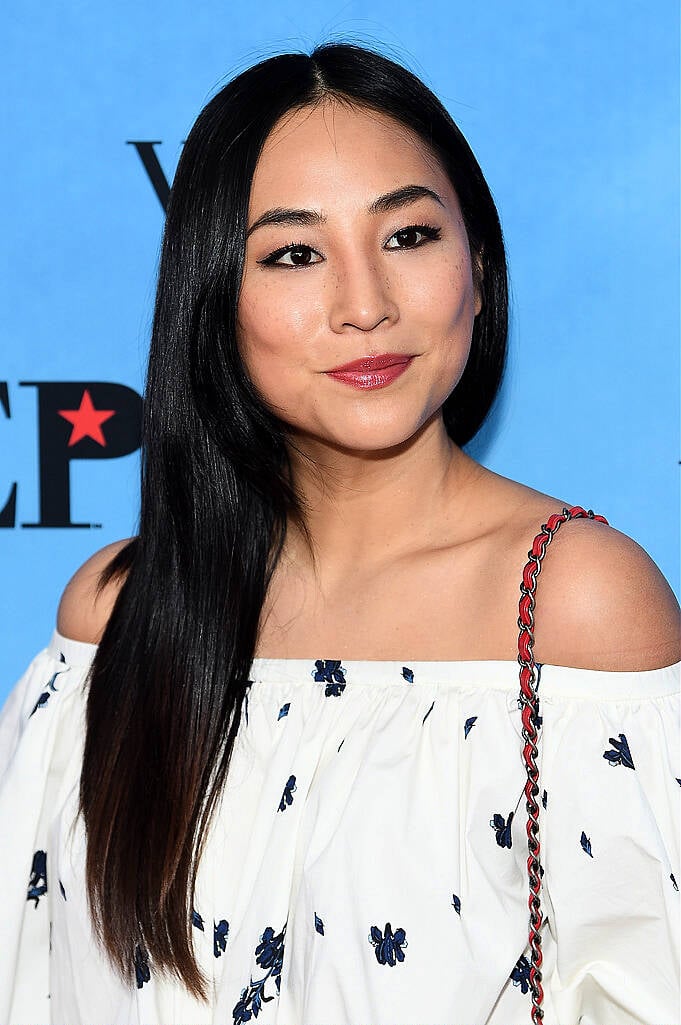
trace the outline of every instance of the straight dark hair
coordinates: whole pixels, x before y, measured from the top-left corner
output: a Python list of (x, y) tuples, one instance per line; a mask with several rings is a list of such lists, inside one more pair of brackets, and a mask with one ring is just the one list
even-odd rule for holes
[(235, 77), (203, 108), (184, 145), (170, 195), (161, 254), (147, 377), (141, 461), (141, 505), (138, 536), (122, 549), (100, 577), (99, 588), (117, 578), (122, 585), (96, 654), (90, 677), (80, 802), (87, 833), (86, 878), (94, 929), (113, 964), (132, 984), (136, 947), (147, 957), (152, 971), (175, 974), (195, 996), (206, 998), (206, 984), (193, 954), (191, 915), (197, 866), (216, 803), (225, 784), (257, 642), (262, 606), (286, 536), (287, 522), (297, 522), (311, 547), (303, 505), (292, 482), (287, 425), (266, 408), (242, 366), (236, 343), (237, 308), (243, 269), (251, 181), (264, 141), (283, 114), (330, 99), (379, 111), (416, 132), (441, 162), (458, 196), (484, 301), (474, 325), (470, 357), (461, 380), (443, 405), (444, 424), (453, 441), (462, 446), (474, 436), (492, 405), (504, 368), (507, 330), (507, 274), (502, 234), (494, 202), (472, 151), (443, 105), (414, 74), (379, 53), (352, 43), (326, 43), (311, 52), (271, 56)]

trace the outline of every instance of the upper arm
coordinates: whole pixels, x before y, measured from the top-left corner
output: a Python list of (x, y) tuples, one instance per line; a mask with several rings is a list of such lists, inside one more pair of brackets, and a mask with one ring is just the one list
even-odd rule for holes
[(548, 547), (537, 580), (534, 654), (537, 662), (581, 668), (617, 671), (643, 671), (671, 665), (681, 660), (681, 623), (678, 603), (667, 581), (645, 550), (630, 538), (609, 526), (593, 520), (572, 520), (562, 525)]
[(60, 601), (57, 617), (57, 630), (63, 636), (71, 639), (88, 643), (98, 644), (105, 629), (123, 581), (120, 577), (113, 578), (99, 592), (98, 584), (101, 573), (111, 561), (133, 539), (126, 539), (105, 546), (88, 559), (76, 572), (67, 584)]

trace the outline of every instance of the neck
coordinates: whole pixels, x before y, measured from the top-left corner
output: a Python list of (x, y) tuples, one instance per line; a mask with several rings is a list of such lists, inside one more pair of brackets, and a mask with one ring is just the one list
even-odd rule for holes
[[(314, 546), (316, 572), (331, 588), (336, 581), (351, 579), (359, 572), (375, 572), (395, 559), (442, 543), (443, 525), (454, 530), (470, 486), (482, 469), (449, 439), (442, 418), (438, 416), (430, 420), (406, 442), (387, 450), (357, 452), (322, 443), (317, 439), (296, 437), (291, 457), (294, 484), (306, 510), (306, 520)], [(298, 529), (293, 525), (288, 530), (285, 552), (298, 568), (313, 568), (311, 557)]]

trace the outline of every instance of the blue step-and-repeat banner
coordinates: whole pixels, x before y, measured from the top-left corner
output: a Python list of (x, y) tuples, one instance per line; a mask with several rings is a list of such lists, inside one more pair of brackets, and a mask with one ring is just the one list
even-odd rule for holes
[(245, 6), (220, 2), (82, 4), (26, 1), (4, 16), (2, 78), (4, 107), (3, 244), (6, 253), (0, 376), (0, 547), (2, 574), (0, 701), (53, 630), (59, 596), (72, 573), (96, 548), (135, 533), (138, 495), (138, 426), (164, 202), (185, 136), (202, 106), (223, 82), (259, 59), (333, 39), (350, 39), (379, 48), (420, 75), (446, 105), (476, 152), (498, 204), (508, 247), (513, 299), (511, 353), (506, 382), (493, 418), (470, 447), (471, 454), (502, 475), (600, 512), (649, 551), (678, 594), (679, 362), (679, 167), (678, 5), (671, 0), (645, 5), (637, 0), (491, 2), (376, 0), (295, 4), (267, 1)]

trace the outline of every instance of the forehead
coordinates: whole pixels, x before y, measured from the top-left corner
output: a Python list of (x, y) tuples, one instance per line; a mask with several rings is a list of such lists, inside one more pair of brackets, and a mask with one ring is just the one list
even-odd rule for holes
[(255, 169), (251, 191), (251, 207), (256, 212), (273, 202), (314, 201), (313, 191), (324, 197), (341, 197), (349, 191), (362, 191), (369, 197), (407, 183), (434, 184), (438, 190), (451, 191), (451, 184), (437, 156), (417, 133), (384, 113), (356, 105), (329, 99), (319, 104), (302, 108), (287, 114), (276, 123), (266, 140)]

